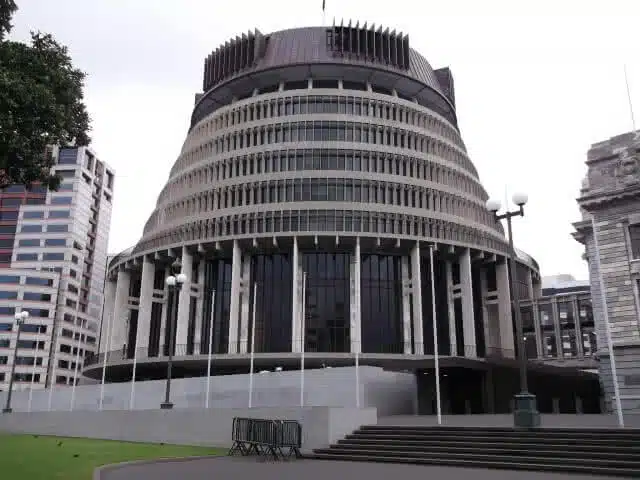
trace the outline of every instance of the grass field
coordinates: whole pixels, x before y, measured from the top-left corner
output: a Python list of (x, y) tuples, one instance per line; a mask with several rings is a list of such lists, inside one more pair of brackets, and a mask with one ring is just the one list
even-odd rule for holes
[(10, 480), (38, 480), (53, 479), (76, 480), (90, 480), (94, 469), (102, 465), (127, 461), (160, 458), (226, 454), (223, 450), (214, 448), (119, 442), (115, 441), (26, 435), (0, 435), (0, 478)]

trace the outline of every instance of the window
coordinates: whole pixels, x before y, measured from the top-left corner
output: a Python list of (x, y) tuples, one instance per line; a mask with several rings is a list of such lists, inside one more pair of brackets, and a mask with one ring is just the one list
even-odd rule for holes
[(51, 295), (49, 294), (34, 292), (24, 292), (23, 295), (23, 300), (28, 301), (50, 301), (51, 299)]
[(13, 224), (9, 225), (0, 225), (0, 234), (9, 234), (11, 235), (15, 234), (16, 230), (16, 224)]
[(78, 148), (64, 148), (60, 149), (58, 157), (58, 164), (63, 165), (74, 165), (78, 163)]
[(53, 279), (46, 278), (32, 277), (27, 277), (26, 280), (26, 285), (52, 286), (53, 284)]
[(16, 300), (17, 298), (17, 292), (15, 291), (0, 291), (0, 300)]
[(66, 239), (52, 238), (50, 239), (46, 239), (45, 241), (45, 245), (46, 247), (55, 246), (66, 246)]
[(44, 212), (42, 211), (24, 211), (23, 214), (23, 218), (26, 219), (43, 219), (44, 217)]
[(7, 315), (13, 316), (15, 312), (15, 307), (1, 306), (0, 307), (0, 315), (2, 315), (9, 316)]
[(0, 338), (0, 348), (10, 348), (10, 340), (7, 338)]
[(49, 316), (49, 310), (45, 309), (31, 308), (23, 308), (22, 310), (28, 312), (31, 317), (45, 317), (45, 318)]
[(26, 233), (31, 233), (42, 232), (42, 225), (23, 225), (21, 229), (21, 232)]
[(45, 325), (24, 324), (20, 327), (22, 332), (31, 333), (46, 333), (47, 329), (47, 326)]
[(40, 245), (40, 240), (38, 239), (21, 239), (19, 242), (19, 246), (22, 247), (39, 247)]
[(73, 184), (71, 183), (63, 183), (59, 186), (58, 191), (59, 192), (66, 192), (73, 191)]
[(20, 282), (20, 278), (19, 276), (7, 275), (0, 275), (0, 283), (3, 284), (19, 284)]
[(68, 225), (64, 224), (49, 224), (47, 228), (47, 232), (52, 233), (64, 233), (68, 232)]
[(13, 327), (13, 324), (11, 323), (0, 323), (0, 332), (8, 332), (12, 331)]
[(51, 205), (71, 205), (72, 201), (72, 197), (52, 197), (51, 200)]
[(630, 241), (631, 245), (632, 255), (634, 259), (640, 259), (640, 224), (633, 224), (629, 226), (629, 233)]
[(22, 199), (23, 198), (20, 197), (16, 198), (3, 198), (0, 203), (1, 206), (4, 207), (18, 206), (22, 204)]
[(64, 259), (64, 253), (56, 252), (54, 253), (44, 253), (43, 258), (44, 261), (63, 261)]
[(36, 253), (22, 253), (24, 254), (19, 254), (16, 256), (16, 260), (19, 261), (37, 261), (38, 259), (38, 254)]
[(53, 210), (49, 212), (49, 218), (55, 219), (68, 218), (70, 217), (70, 211), (66, 210)]

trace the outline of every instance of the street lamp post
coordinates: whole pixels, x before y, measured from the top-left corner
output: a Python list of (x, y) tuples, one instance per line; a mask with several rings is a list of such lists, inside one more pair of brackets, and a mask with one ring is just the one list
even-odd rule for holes
[(9, 385), (9, 389), (7, 394), (6, 403), (5, 407), (3, 409), (3, 413), (11, 413), (12, 411), (11, 404), (15, 371), (20, 338), (21, 328), (22, 324), (26, 321), (30, 314), (26, 311), (20, 312), (15, 312), (15, 320), (17, 325), (17, 329), (16, 344), (14, 350), (13, 361), (10, 374)]
[(502, 214), (497, 214), (501, 207), (500, 201), (490, 199), (487, 203), (487, 208), (494, 214), (496, 221), (506, 219), (508, 228), (509, 246), (509, 282), (512, 312), (514, 316), (518, 346), (520, 377), (520, 393), (514, 396), (514, 426), (524, 428), (536, 427), (540, 425), (540, 416), (536, 404), (536, 396), (528, 392), (527, 363), (527, 358), (520, 307), (515, 286), (516, 264), (516, 255), (512, 232), (512, 217), (524, 216), (524, 207), (528, 199), (526, 194), (517, 193), (512, 196), (513, 203), (519, 208), (514, 211), (507, 211)]
[(183, 284), (188, 280), (184, 273), (176, 273), (181, 271), (181, 263), (177, 260), (171, 265), (171, 269), (174, 274), (166, 278), (166, 283), (168, 287), (169, 293), (173, 298), (173, 308), (174, 312), (167, 312), (167, 318), (169, 329), (169, 346), (167, 368), (167, 376), (164, 402), (161, 405), (161, 409), (173, 409), (173, 404), (170, 400), (170, 395), (172, 372), (173, 351), (175, 344), (174, 332), (177, 321), (180, 292)]

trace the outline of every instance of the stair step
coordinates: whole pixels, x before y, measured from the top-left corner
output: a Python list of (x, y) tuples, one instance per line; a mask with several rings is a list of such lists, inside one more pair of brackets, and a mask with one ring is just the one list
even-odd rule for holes
[(514, 430), (516, 429), (501, 430), (483, 429), (455, 430), (444, 428), (423, 429), (415, 428), (387, 428), (383, 429), (365, 428), (360, 428), (358, 432), (370, 434), (405, 434), (431, 436), (434, 435), (453, 435), (476, 436), (492, 436), (515, 435), (525, 437), (529, 437), (544, 436), (548, 438), (568, 438), (577, 439), (595, 437), (606, 439), (619, 439), (640, 440), (640, 430), (636, 433), (624, 432), (619, 433), (592, 431), (573, 432), (539, 430)]
[[(338, 440), (337, 444), (389, 445), (400, 445), (430, 447), (449, 447), (468, 446), (474, 448), (480, 446), (498, 448), (512, 447), (533, 449), (540, 448), (550, 448), (555, 446), (555, 444), (543, 443), (538, 443), (534, 440), (529, 440), (525, 442), (503, 442), (494, 440), (487, 442), (470, 442), (458, 439), (454, 440), (428, 439), (412, 440), (401, 439), (389, 441), (388, 439), (372, 438), (346, 438)], [(611, 442), (605, 444), (592, 446), (580, 443), (562, 444), (564, 451), (593, 451), (594, 447), (599, 451), (606, 452), (610, 451), (615, 453), (616, 451), (640, 454), (640, 445), (621, 445)]]
[(585, 432), (590, 433), (596, 432), (599, 434), (607, 434), (640, 435), (640, 429), (636, 428), (600, 428), (596, 427), (592, 428), (574, 428), (552, 427), (539, 427), (532, 429), (518, 429), (514, 427), (497, 427), (487, 426), (487, 427), (432, 425), (365, 425), (360, 427), (363, 430), (398, 430), (447, 431), (468, 432), (474, 431), (491, 432), (510, 432), (517, 431), (554, 433), (552, 432), (567, 433), (574, 433), (581, 434)]
[[(586, 466), (599, 467), (614, 466), (620, 468), (636, 469), (640, 473), (640, 459), (636, 460), (624, 459), (620, 460), (608, 459), (576, 459), (578, 462), (571, 462), (571, 459), (545, 456), (532, 451), (532, 455), (511, 455), (507, 457), (499, 454), (477, 453), (439, 452), (437, 458), (441, 459), (446, 458), (454, 460), (475, 460), (480, 462), (493, 461), (497, 460), (536, 464), (540, 463), (544, 464), (555, 465), (580, 464)], [(419, 451), (394, 451), (370, 449), (348, 449), (342, 450), (338, 448), (317, 449), (314, 452), (325, 454), (343, 455), (383, 456), (387, 457), (432, 458), (431, 456)]]
[(586, 449), (567, 451), (568, 450), (528, 448), (520, 446), (516, 447), (512, 446), (478, 445), (473, 446), (465, 445), (448, 446), (442, 445), (435, 445), (379, 444), (339, 441), (338, 444), (331, 445), (329, 449), (344, 450), (373, 450), (381, 452), (391, 451), (396, 452), (419, 452), (423, 454), (460, 453), (478, 453), (511, 456), (527, 456), (560, 457), (567, 460), (572, 460), (584, 458), (591, 459), (599, 459), (622, 460), (632, 458), (640, 458), (640, 448), (636, 451), (629, 452), (614, 449), (606, 450), (599, 449), (595, 451)]
[(580, 473), (588, 475), (604, 475), (637, 478), (640, 473), (640, 470), (614, 467), (601, 467), (570, 464), (554, 464), (523, 462), (504, 460), (479, 461), (471, 459), (404, 457), (374, 456), (353, 454), (345, 455), (339, 455), (324, 453), (315, 453), (310, 457), (316, 459), (379, 462), (453, 466), (490, 468), (516, 470)]
[(542, 436), (521, 436), (513, 435), (491, 436), (469, 435), (471, 436), (443, 434), (428, 436), (423, 435), (388, 433), (364, 433), (356, 432), (347, 436), (348, 439), (377, 439), (386, 441), (401, 440), (412, 440), (417, 441), (430, 439), (444, 441), (463, 441), (467, 443), (472, 442), (485, 442), (498, 441), (504, 443), (525, 442), (529, 442), (561, 445), (578, 443), (595, 446), (600, 445), (609, 445), (613, 442), (618, 445), (625, 446), (640, 446), (640, 440), (622, 439), (606, 439), (590, 437), (577, 439), (573, 438), (557, 438)]

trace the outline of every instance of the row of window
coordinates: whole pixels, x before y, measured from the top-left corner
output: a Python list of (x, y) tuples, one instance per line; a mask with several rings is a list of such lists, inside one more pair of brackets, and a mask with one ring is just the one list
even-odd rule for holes
[[(46, 224), (46, 230), (44, 229), (45, 225), (41, 224), (25, 224), (21, 226), (20, 233), (41, 233), (46, 231), (46, 233), (67, 233), (69, 230), (69, 224)], [(0, 228), (0, 234), (5, 233), (12, 233), (10, 232), (4, 232), (1, 225)], [(15, 224), (12, 229), (15, 233)]]
[[(3, 196), (0, 201), (0, 207), (4, 208), (20, 206), (26, 203), (26, 197), (23, 196), (19, 197), (20, 196), (11, 197)], [(50, 200), (50, 205), (71, 205), (73, 197), (63, 196), (53, 196)], [(42, 215), (45, 213), (41, 211), (28, 211), (24, 214), (38, 214)], [(42, 217), (29, 217), (25, 216), (25, 218), (44, 218)], [(63, 184), (68, 186), (72, 184), (70, 184)]]
[[(18, 247), (40, 247), (42, 243), (42, 240), (38, 238), (29, 238), (25, 239), (20, 239), (18, 243)], [(49, 238), (44, 240), (44, 247), (53, 247), (66, 246), (66, 238)], [(0, 245), (2, 245), (2, 239), (0, 239)]]
[[(32, 277), (26, 276), (24, 284), (28, 285), (49, 286), (53, 286), (53, 279), (47, 278), (36, 277)], [(21, 277), (18, 275), (0, 275), (0, 284), (16, 284), (16, 285), (21, 283)]]
[[(49, 317), (49, 310), (45, 309), (31, 308), (21, 308), (21, 311), (27, 311), (31, 317)], [(0, 316), (14, 316), (16, 311), (16, 307), (10, 306), (0, 306)]]
[(213, 210), (261, 204), (307, 201), (330, 201), (384, 204), (435, 211), (473, 220), (488, 226), (494, 226), (495, 222), (492, 216), (483, 205), (446, 193), (422, 187), (413, 187), (401, 183), (344, 179), (305, 178), (264, 182), (215, 189), (181, 201), (165, 209), (165, 222)]
[(135, 251), (146, 251), (185, 241), (195, 241), (229, 236), (299, 232), (360, 232), (374, 234), (392, 234), (436, 239), (441, 241), (466, 243), (478, 248), (500, 251), (504, 250), (504, 242), (495, 237), (471, 227), (446, 221), (409, 215), (383, 212), (320, 210), (288, 210), (272, 212), (256, 212), (249, 215), (233, 215), (198, 221), (157, 235), (138, 244)]
[(280, 98), (249, 103), (235, 107), (209, 120), (198, 125), (191, 133), (195, 140), (199, 137), (210, 138), (215, 131), (249, 122), (290, 115), (311, 114), (342, 114), (378, 118), (389, 121), (394, 121), (403, 123), (427, 130), (443, 137), (462, 148), (464, 148), (457, 131), (431, 115), (420, 110), (395, 103), (366, 98), (359, 96), (323, 96), (309, 95)]
[(213, 156), (248, 148), (286, 143), (309, 142), (352, 142), (401, 149), (436, 156), (457, 165), (468, 172), (471, 177), (477, 176), (477, 172), (468, 158), (457, 149), (422, 133), (388, 126), (346, 121), (300, 121), (302, 122), (267, 125), (215, 136), (208, 142), (180, 158), (173, 168), (171, 173), (183, 170), (193, 164), (209, 159)]
[[(41, 261), (65, 261), (65, 254), (61, 252), (46, 252), (41, 254)], [(16, 261), (39, 261), (40, 257), (40, 253), (19, 253), (15, 257)]]
[[(29, 301), (51, 301), (51, 294), (46, 293), (34, 292), (30, 292), (26, 291), (22, 293), (22, 300)], [(18, 291), (0, 291), (0, 300), (18, 300)]]

